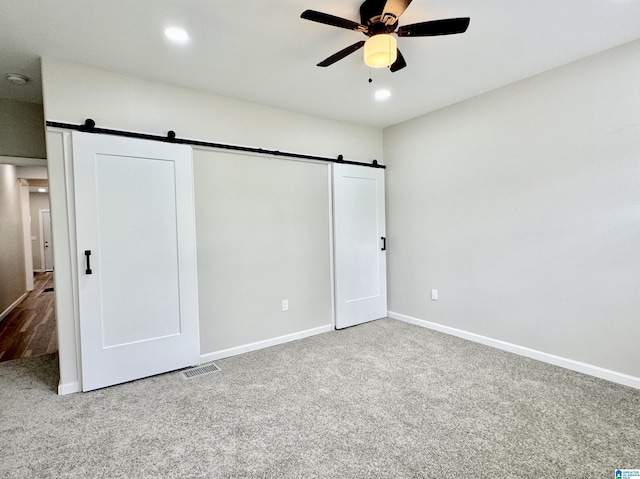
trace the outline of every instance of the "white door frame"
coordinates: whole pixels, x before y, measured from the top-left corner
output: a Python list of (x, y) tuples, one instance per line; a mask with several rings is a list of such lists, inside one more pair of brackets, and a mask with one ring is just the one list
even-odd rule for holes
[(28, 182), (22, 179), (20, 181), (20, 198), (22, 223), (23, 245), (25, 260), (26, 286), (27, 291), (34, 291), (34, 273), (33, 256), (31, 236), (31, 223), (29, 187)]
[(329, 248), (330, 270), (330, 283), (331, 323), (331, 327), (334, 331), (336, 328), (336, 300), (335, 277), (335, 247), (334, 243), (335, 239), (334, 228), (334, 189), (333, 166), (330, 162), (327, 166), (328, 192), (329, 229)]
[(60, 376), (57, 391), (61, 395), (79, 392), (81, 388), (81, 376), (78, 301), (78, 284), (76, 254), (77, 247), (75, 239), (75, 212), (73, 200), (74, 190), (71, 137), (71, 131), (63, 129), (48, 127), (46, 131), (48, 162), (52, 167), (48, 170), (50, 211), (52, 212), (52, 226), (54, 263), (56, 267), (55, 282), (55, 302)]

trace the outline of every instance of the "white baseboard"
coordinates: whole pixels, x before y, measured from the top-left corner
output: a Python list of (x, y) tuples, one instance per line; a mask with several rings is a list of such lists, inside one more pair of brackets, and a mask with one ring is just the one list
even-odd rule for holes
[(30, 291), (27, 291), (21, 296), (13, 303), (1, 313), (0, 314), (0, 321), (2, 321), (16, 306), (26, 298), (29, 292)]
[[(269, 347), (323, 333), (333, 330), (332, 324), (303, 331), (287, 335), (228, 349), (201, 355), (200, 358), (201, 363), (204, 363), (236, 355)], [(78, 382), (74, 382), (64, 384), (60, 383), (58, 386), (58, 395), (64, 395), (80, 392), (80, 387)]]
[(71, 383), (61, 384), (61, 382), (58, 386), (58, 395), (63, 395), (75, 393), (80, 392), (79, 383), (77, 382), (73, 382)]
[(327, 332), (333, 329), (332, 325), (328, 325), (299, 332), (286, 335), (270, 339), (244, 345), (201, 355), (201, 363), (205, 363), (224, 358), (281, 344), (319, 334)]
[(532, 349), (514, 344), (443, 325), (405, 315), (389, 311), (387, 317), (444, 333), (530, 358), (578, 372), (596, 377), (634, 388), (640, 389), (640, 378), (581, 362)]

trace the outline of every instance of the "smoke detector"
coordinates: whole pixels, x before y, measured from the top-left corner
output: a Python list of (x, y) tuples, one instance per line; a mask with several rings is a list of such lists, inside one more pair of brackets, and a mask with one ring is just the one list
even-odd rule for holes
[(29, 81), (29, 77), (20, 74), (14, 73), (10, 73), (6, 74), (6, 79), (10, 82), (19, 85), (25, 85)]

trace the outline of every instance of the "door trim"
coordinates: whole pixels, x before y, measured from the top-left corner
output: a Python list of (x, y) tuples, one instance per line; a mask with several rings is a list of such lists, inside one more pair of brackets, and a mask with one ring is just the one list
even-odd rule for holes
[(334, 187), (333, 168), (331, 164), (327, 164), (328, 191), (328, 199), (329, 203), (328, 207), (329, 217), (329, 254), (330, 268), (329, 272), (330, 276), (330, 298), (331, 320), (331, 329), (336, 330), (336, 300), (335, 277), (335, 248), (334, 243), (335, 239), (334, 232)]
[(24, 259), (26, 279), (26, 290), (29, 292), (34, 290), (34, 275), (33, 254), (31, 236), (31, 216), (30, 205), (29, 186), (27, 181), (23, 179), (20, 179), (20, 203), (22, 223), (23, 248), (24, 252)]

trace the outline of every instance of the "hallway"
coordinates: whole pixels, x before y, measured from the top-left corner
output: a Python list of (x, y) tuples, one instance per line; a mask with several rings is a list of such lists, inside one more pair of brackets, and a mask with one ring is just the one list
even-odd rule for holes
[(37, 273), (34, 278), (35, 288), (11, 313), (0, 322), (0, 362), (31, 356), (36, 356), (57, 352), (57, 342), (53, 286), (53, 272)]

